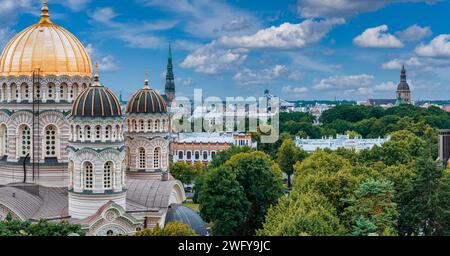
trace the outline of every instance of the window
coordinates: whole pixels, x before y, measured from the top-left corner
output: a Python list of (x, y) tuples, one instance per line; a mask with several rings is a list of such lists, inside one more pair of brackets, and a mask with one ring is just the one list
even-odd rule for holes
[(146, 167), (146, 152), (144, 148), (140, 148), (138, 149), (139, 159), (139, 165), (138, 165), (140, 169), (145, 169)]
[(165, 131), (166, 127), (166, 121), (167, 120), (163, 119), (162, 124), (162, 130)]
[(106, 162), (104, 166), (104, 189), (110, 189), (112, 188), (112, 184), (113, 168), (113, 163), (111, 162)]
[(203, 154), (203, 159), (206, 160), (207, 160), (208, 156), (208, 152), (206, 151), (204, 151)]
[(7, 127), (5, 124), (1, 124), (3, 125), (0, 125), (0, 156), (4, 156), (7, 155), (8, 142)]
[(148, 131), (152, 131), (153, 125), (153, 124), (152, 120), (148, 120), (147, 125), (147, 129)]
[(85, 129), (86, 134), (85, 139), (90, 140), (91, 138), (91, 127), (90, 126), (86, 126), (86, 131)]
[(112, 128), (111, 126), (107, 126), (105, 130), (105, 139), (109, 140), (111, 137)]
[(95, 128), (96, 132), (95, 136), (96, 140), (101, 140), (101, 128), (100, 126), (96, 126)]
[(79, 140), (82, 140), (83, 136), (83, 133), (80, 126), (78, 124), (75, 129), (77, 130), (75, 131)]
[(85, 162), (83, 165), (84, 177), (85, 189), (93, 189), (93, 177), (94, 173), (93, 166), (91, 162)]
[(179, 159), (183, 159), (184, 153), (183, 155), (183, 151), (179, 151), (178, 153), (178, 157)]
[(192, 158), (191, 153), (189, 150), (187, 153), (187, 159), (190, 160), (191, 160), (191, 156)]
[(145, 124), (143, 120), (139, 120), (140, 130), (142, 133), (145, 129)]
[(121, 126), (117, 125), (116, 127), (115, 136), (116, 139), (120, 139), (121, 130)]
[(28, 85), (24, 83), (24, 84), (21, 85), (21, 94), (22, 100), (27, 100), (29, 98), (29, 94)]
[(138, 130), (138, 125), (136, 121), (134, 120), (132, 121), (134, 132), (137, 132)]
[(126, 165), (124, 160), (122, 163), (122, 169), (121, 171), (122, 175), (121, 179), (122, 178), (121, 182), (122, 186), (125, 186), (126, 176)]
[(49, 84), (48, 87), (48, 99), (52, 99), (53, 97), (54, 90), (54, 86), (51, 84)]
[(69, 177), (69, 187), (72, 187), (73, 185), (73, 175), (74, 163), (73, 161), (69, 161), (68, 167)]
[(197, 151), (195, 153), (195, 160), (199, 160), (200, 158), (200, 153), (201, 152)]
[(11, 98), (12, 100), (16, 100), (18, 96), (17, 86), (14, 84), (12, 84), (11, 87)]
[(21, 157), (25, 157), (30, 153), (31, 145), (31, 131), (29, 126), (27, 125), (21, 125), (19, 129), (20, 140), (19, 147), (19, 156)]
[(40, 99), (41, 97), (41, 86), (42, 85), (38, 84), (37, 85), (35, 88), (35, 92), (36, 98)]
[(45, 141), (45, 156), (48, 157), (56, 157), (57, 155), (57, 151), (56, 153), (57, 147), (57, 142), (56, 135), (57, 137), (56, 131), (56, 127), (52, 125), (50, 125), (46, 127), (44, 131)]
[(64, 83), (62, 83), (59, 88), (60, 99), (66, 100), (67, 96), (66, 94), (67, 90), (67, 85)]
[(160, 149), (158, 148), (157, 147), (154, 151), (154, 156), (153, 154), (154, 160), (153, 165), (154, 169), (160, 168), (160, 157), (161, 157), (160, 153)]
[(214, 150), (212, 153), (211, 151), (211, 158), (213, 159), (215, 157), (216, 153)]
[(158, 119), (157, 121), (156, 119), (155, 124), (154, 130), (157, 131), (159, 130), (160, 121)]

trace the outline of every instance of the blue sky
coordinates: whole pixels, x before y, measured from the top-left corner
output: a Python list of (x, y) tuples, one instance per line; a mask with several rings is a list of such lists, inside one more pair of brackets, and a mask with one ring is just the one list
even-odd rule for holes
[[(266, 88), (285, 99), (339, 99), (362, 100), (369, 98), (394, 98), (401, 65), (406, 65), (414, 100), (429, 99), (448, 99), (450, 86), (450, 24), (448, 17), (450, 10), (450, 1), (426, 0), (263, 0), (257, 1), (177, 0), (48, 0), (52, 20), (75, 34), (89, 51), (93, 62), (99, 61), (102, 70), (101, 79), (104, 84), (127, 97), (136, 90), (142, 87), (146, 68), (149, 68), (151, 85), (159, 90), (163, 90), (168, 43), (172, 41), (173, 47), (177, 93), (188, 97), (192, 95), (194, 88), (202, 88), (205, 96), (259, 96)], [(0, 0), (0, 44), (3, 48), (13, 35), (38, 20), (41, 0)]]

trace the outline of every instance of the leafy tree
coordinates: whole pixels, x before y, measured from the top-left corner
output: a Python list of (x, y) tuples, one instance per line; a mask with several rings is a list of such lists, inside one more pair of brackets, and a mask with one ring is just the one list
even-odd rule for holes
[(416, 158), (424, 155), (426, 151), (426, 142), (422, 139), (418, 137), (411, 132), (403, 130), (402, 131), (398, 131), (391, 134), (391, 139), (387, 142), (383, 144), (381, 153), (382, 155), (383, 161), (386, 165), (405, 164), (412, 162)]
[(257, 235), (268, 236), (303, 236), (308, 235), (315, 236), (338, 235), (344, 234), (344, 228), (340, 223), (335, 210), (332, 205), (324, 196), (317, 193), (301, 193), (294, 191), (287, 197), (280, 198), (278, 204), (270, 208), (267, 214), (265, 222), (262, 229), (257, 231)]
[(158, 225), (157, 225), (152, 229), (147, 229), (140, 231), (136, 232), (135, 236), (197, 236), (196, 232), (192, 229), (186, 224), (179, 222), (172, 222), (167, 224), (162, 228)]
[(412, 183), (412, 189), (404, 193), (404, 197), (405, 205), (400, 209), (399, 230), (402, 235), (446, 235), (450, 234), (450, 173), (437, 165), (437, 163), (428, 158), (419, 158), (415, 165), (416, 175)]
[(193, 165), (185, 162), (177, 162), (170, 165), (170, 171), (173, 176), (184, 184), (190, 184), (194, 181), (196, 177), (203, 175), (205, 171), (204, 167), (201, 162), (197, 162)]
[(241, 153), (252, 152), (251, 148), (247, 147), (239, 147), (232, 145), (229, 149), (222, 151), (218, 152), (210, 163), (209, 162), (208, 168), (214, 168), (218, 167), (222, 165), (227, 161), (234, 155)]
[(261, 228), (266, 213), (270, 206), (276, 203), (278, 199), (283, 193), (281, 172), (277, 164), (271, 160), (269, 156), (262, 152), (258, 152), (243, 153), (235, 155), (223, 165), (215, 169), (206, 177), (199, 195), (200, 211), (203, 218), (209, 222), (213, 222), (213, 229), (215, 234), (224, 235), (254, 235), (256, 230)]
[(8, 215), (6, 219), (0, 222), (0, 236), (66, 236), (75, 235), (84, 236), (85, 232), (80, 225), (76, 225), (70, 224), (66, 221), (58, 222), (50, 222), (45, 220), (41, 220), (36, 223), (32, 223), (29, 221), (14, 220), (11, 216), (12, 215)]
[(290, 139), (284, 141), (279, 150), (277, 154), (277, 161), (280, 168), (287, 176), (288, 178), (288, 187), (291, 188), (291, 176), (294, 172), (294, 166), (298, 161), (302, 161), (307, 155), (307, 153), (303, 150), (297, 147), (294, 142)]
[(212, 223), (213, 231), (214, 235), (222, 235), (229, 236), (242, 234), (243, 230), (242, 221), (246, 218), (250, 207), (250, 203), (245, 196), (244, 190), (237, 180), (236, 175), (237, 175), (228, 165), (227, 167), (214, 169), (206, 175), (200, 191), (198, 200), (200, 204), (200, 214), (205, 221)]
[[(390, 233), (396, 229), (398, 213), (396, 209), (396, 205), (393, 201), (393, 182), (370, 179), (361, 183), (360, 187), (356, 190), (355, 195), (356, 198), (352, 200), (352, 205), (346, 209), (353, 217), (355, 224), (353, 230), (353, 234), (358, 235), (369, 235), (369, 233), (363, 233), (364, 230), (368, 232), (373, 232), (373, 226), (376, 227), (375, 231), (378, 235), (382, 235), (386, 233)], [(371, 222), (374, 225), (369, 225), (367, 221)]]

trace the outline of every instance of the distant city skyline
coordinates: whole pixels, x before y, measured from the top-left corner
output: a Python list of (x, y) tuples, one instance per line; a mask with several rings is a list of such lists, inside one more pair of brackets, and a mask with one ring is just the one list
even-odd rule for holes
[[(93, 62), (100, 62), (101, 81), (117, 93), (122, 92), (125, 101), (144, 84), (145, 72), (149, 68), (151, 86), (163, 93), (169, 41), (173, 47), (174, 70), (177, 95), (191, 97), (195, 88), (202, 88), (204, 96), (262, 96), (266, 88), (274, 94), (288, 100), (365, 100), (369, 98), (396, 98), (395, 90), (400, 79), (401, 66), (405, 64), (413, 100), (445, 100), (450, 98), (450, 53), (450, 29), (446, 22), (450, 8), (450, 1), (410, 0), (369, 1), (353, 0), (291, 0), (279, 1), (145, 0), (118, 1), (94, 0), (48, 0), (52, 20), (72, 32), (86, 47)], [(0, 45), (1, 49), (18, 32), (37, 21), (42, 0), (0, 0)]]

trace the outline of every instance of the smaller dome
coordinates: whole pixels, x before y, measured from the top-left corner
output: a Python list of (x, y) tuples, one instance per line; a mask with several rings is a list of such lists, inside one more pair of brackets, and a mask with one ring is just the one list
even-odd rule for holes
[(166, 217), (165, 224), (173, 222), (180, 222), (189, 225), (191, 229), (193, 229), (198, 235), (203, 236), (207, 236), (208, 232), (205, 224), (201, 217), (194, 211), (190, 208), (182, 205), (173, 204), (169, 206)]
[(407, 84), (407, 79), (406, 70), (404, 66), (403, 65), (401, 72), (400, 78), (400, 82), (397, 87), (397, 91), (410, 91), (410, 88), (408, 82)]
[(121, 117), (122, 115), (120, 104), (115, 94), (108, 88), (103, 86), (99, 83), (98, 74), (98, 64), (96, 64), (97, 71), (94, 80), (94, 84), (82, 92), (77, 98), (74, 102), (72, 106), (72, 117), (89, 117), (93, 118), (98, 117)]
[(167, 113), (167, 104), (163, 97), (159, 93), (154, 90), (149, 88), (148, 83), (148, 79), (146, 79), (144, 88), (137, 91), (131, 98), (128, 103), (126, 107), (126, 114), (142, 114), (163, 113)]

